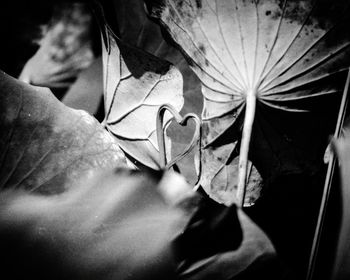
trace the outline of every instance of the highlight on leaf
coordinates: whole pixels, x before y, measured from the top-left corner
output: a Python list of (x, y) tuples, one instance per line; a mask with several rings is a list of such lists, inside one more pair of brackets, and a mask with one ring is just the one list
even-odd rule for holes
[(40, 87), (35, 87), (19, 81), (2, 72), (0, 72), (0, 177), (0, 189), (25, 189), (31, 192), (36, 192), (48, 194), (61, 193), (75, 185), (75, 181), (83, 177), (88, 177), (93, 170), (122, 166), (126, 166), (125, 156), (114, 139), (101, 125), (98, 121), (84, 111), (76, 110), (67, 107), (57, 100), (49, 89)]
[[(203, 176), (202, 185), (213, 198), (220, 202), (243, 204), (248, 176), (249, 157), (251, 156), (250, 145), (254, 124), (260, 111), (275, 109), (291, 113), (310, 112), (314, 104), (320, 100), (341, 94), (347, 69), (350, 63), (350, 32), (348, 28), (350, 22), (349, 13), (349, 2), (344, 0), (335, 2), (330, 0), (316, 1), (311, 0), (297, 1), (285, 1), (269, 0), (264, 1), (230, 0), (214, 1), (200, 0), (179, 1), (167, 0), (158, 1), (146, 0), (150, 15), (159, 20), (181, 50), (201, 81), (204, 103), (203, 114), (203, 162)], [(235, 169), (233, 161), (238, 156), (238, 177), (224, 200), (218, 197), (217, 190), (224, 186), (227, 190), (227, 176), (222, 176), (223, 180), (215, 181), (219, 173), (226, 167), (231, 174)], [(258, 126), (262, 132), (266, 128)], [(212, 160), (204, 160), (207, 156)]]

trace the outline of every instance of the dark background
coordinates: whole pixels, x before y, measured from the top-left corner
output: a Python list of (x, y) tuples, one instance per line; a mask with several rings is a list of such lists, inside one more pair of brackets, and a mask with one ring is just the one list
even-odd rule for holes
[[(283, 176), (270, 183), (266, 194), (257, 205), (246, 211), (262, 229), (266, 231), (274, 243), (277, 250), (286, 262), (301, 275), (305, 272), (318, 211), (319, 203), (322, 192), (326, 166), (322, 164), (322, 154), (328, 142), (328, 137), (334, 131), (339, 105), (340, 98), (332, 100), (324, 100), (322, 104), (318, 104), (319, 108), (312, 117), (307, 120), (300, 116), (296, 118), (292, 115), (280, 116), (285, 113), (272, 112), (275, 116), (276, 126), (287, 126), (292, 129), (294, 139), (302, 144), (302, 149), (314, 157), (311, 161), (315, 164), (313, 173)], [(0, 56), (0, 69), (12, 76), (17, 77), (28, 59), (34, 54), (38, 47), (32, 41), (40, 36), (40, 25), (48, 22), (52, 15), (55, 5), (64, 1), (43, 0), (35, 1), (7, 1), (1, 1), (0, 16), (0, 42), (1, 47)], [(333, 245), (336, 238), (329, 233), (333, 231), (327, 230), (329, 238), (324, 241), (329, 245), (323, 250), (324, 260), (320, 266), (328, 272)], [(336, 221), (329, 215), (330, 230)], [(332, 198), (332, 204), (335, 208), (336, 193)]]

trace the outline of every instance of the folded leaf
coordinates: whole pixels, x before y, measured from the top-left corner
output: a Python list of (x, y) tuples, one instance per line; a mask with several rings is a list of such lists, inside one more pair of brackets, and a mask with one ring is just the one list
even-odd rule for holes
[(88, 176), (92, 170), (126, 165), (125, 156), (111, 135), (91, 116), (85, 112), (71, 109), (60, 103), (48, 89), (39, 87), (34, 87), (19, 81), (1, 72), (0, 77), (0, 128), (1, 132), (0, 139), (0, 188), (21, 188), (42, 193), (59, 193), (73, 186), (77, 179)]

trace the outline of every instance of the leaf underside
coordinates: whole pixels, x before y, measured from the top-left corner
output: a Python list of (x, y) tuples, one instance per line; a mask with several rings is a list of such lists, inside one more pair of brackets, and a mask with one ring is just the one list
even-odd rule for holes
[[(349, 10), (349, 2), (324, 0), (286, 1), (268, 0), (263, 1), (229, 0), (216, 1), (202, 0), (175, 1), (171, 0), (156, 1), (148, 0), (147, 4), (151, 15), (159, 20), (182, 51), (201, 81), (204, 106), (202, 114), (204, 135), (203, 140), (204, 150), (202, 156), (210, 158), (203, 167), (202, 185), (211, 196), (218, 201), (230, 203), (234, 202), (236, 182), (227, 185), (227, 176), (236, 171), (233, 162), (239, 154), (237, 146), (240, 142), (245, 109), (245, 101), (248, 93), (253, 92), (257, 102), (255, 122), (261, 108), (295, 113), (302, 112), (312, 112), (317, 102), (324, 102), (324, 110), (327, 110), (328, 97), (338, 98), (342, 91), (345, 80), (345, 74), (349, 66), (350, 51)], [(291, 172), (301, 167), (298, 161), (261, 175), (265, 180), (287, 170), (289, 165), (293, 165)], [(293, 151), (293, 144), (288, 142), (281, 146), (269, 148), (271, 153), (281, 153), (284, 145)], [(225, 199), (219, 198), (217, 188), (229, 190)], [(223, 180), (214, 180), (224, 168), (226, 174)], [(267, 134), (264, 127), (259, 127), (262, 133), (252, 133), (258, 135)], [(250, 151), (250, 157), (254, 156), (254, 151)], [(257, 144), (260, 139), (252, 139)], [(272, 162), (269, 166), (277, 165)]]

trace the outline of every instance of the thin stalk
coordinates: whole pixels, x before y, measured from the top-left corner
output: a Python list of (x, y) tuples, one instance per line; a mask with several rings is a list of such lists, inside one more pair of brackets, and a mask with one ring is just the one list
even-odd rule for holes
[(243, 207), (246, 189), (247, 174), (248, 162), (248, 156), (251, 137), (253, 124), (254, 122), (256, 106), (256, 90), (252, 90), (247, 91), (246, 101), (246, 105), (244, 122), (241, 141), (239, 159), (238, 175), (237, 192), (236, 196), (237, 198), (238, 206)]
[[(314, 275), (320, 242), (323, 230), (323, 227), (331, 189), (335, 166), (335, 157), (333, 153), (332, 153), (329, 161), (323, 192), (317, 223), (313, 240), (309, 261), (308, 269), (306, 277), (307, 280), (311, 280), (314, 279)], [(348, 96), (350, 84), (350, 68), (349, 68), (347, 77), (340, 106), (339, 111), (336, 127), (335, 129), (334, 138), (339, 138), (341, 134), (342, 129), (348, 104)]]

